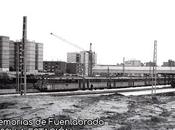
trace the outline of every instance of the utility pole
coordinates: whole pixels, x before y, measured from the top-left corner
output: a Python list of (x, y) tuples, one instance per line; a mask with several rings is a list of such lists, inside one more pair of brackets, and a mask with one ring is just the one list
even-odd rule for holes
[(107, 72), (107, 87), (110, 88), (111, 88), (111, 80), (110, 69), (108, 65)]
[(87, 63), (85, 63), (86, 59), (85, 61), (86, 53), (84, 50), (83, 55), (83, 77), (84, 77), (86, 73), (85, 74), (86, 66), (85, 64)]
[(151, 68), (153, 65), (153, 64), (150, 60), (149, 65), (149, 74), (151, 77)]
[(109, 65), (107, 68), (107, 86), (108, 88), (110, 83), (109, 82), (109, 74), (110, 76), (109, 71)]
[(123, 75), (124, 77), (125, 69), (125, 57), (123, 57)]
[(17, 86), (16, 91), (19, 95), (20, 92), (20, 81), (19, 77), (20, 79), (19, 75), (20, 77), (19, 72), (19, 44), (17, 41), (16, 46), (16, 51), (17, 49), (16, 54), (16, 82)]
[(93, 61), (92, 54), (93, 56), (92, 51), (92, 43), (90, 43), (89, 57), (89, 68), (88, 66), (89, 73), (89, 77), (93, 76), (92, 75), (92, 70), (93, 63), (92, 59)]
[[(26, 95), (26, 81), (27, 83), (26, 76), (26, 48), (27, 32), (27, 18), (25, 15), (23, 18), (23, 26), (22, 41), (18, 43), (17, 44), (17, 52), (18, 50), (17, 55), (17, 80), (18, 92), (21, 92), (21, 96), (24, 91), (24, 95)], [(20, 74), (19, 76), (19, 72), (20, 70)]]
[(157, 76), (157, 40), (154, 40), (154, 45), (153, 58), (153, 67), (152, 80), (152, 96), (155, 92), (156, 94), (156, 90)]
[(26, 76), (26, 59), (27, 61), (26, 52), (26, 48), (27, 34), (27, 18), (25, 15), (23, 18), (23, 35), (22, 40), (24, 47), (24, 95), (26, 95), (26, 88), (27, 90), (26, 85), (27, 81)]

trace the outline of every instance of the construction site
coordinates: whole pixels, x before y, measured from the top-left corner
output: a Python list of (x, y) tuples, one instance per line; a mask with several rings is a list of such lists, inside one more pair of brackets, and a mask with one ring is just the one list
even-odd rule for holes
[[(60, 96), (56, 94), (42, 95), (15, 96), (1, 96), (0, 105), (0, 128), (17, 129), (59, 129), (76, 130), (80, 129), (105, 130), (111, 130), (115, 129), (124, 130), (128, 129), (137, 130), (148, 130), (159, 130), (174, 129), (174, 119), (175, 113), (174, 98), (175, 92), (168, 92), (170, 93), (157, 94), (153, 97), (149, 95), (131, 96), (125, 96), (125, 93), (101, 94), (75, 95), (71, 96)], [(52, 119), (57, 121), (74, 121), (74, 123), (70, 123), (66, 124), (60, 123), (58, 126), (58, 123), (53, 124), (48, 121)], [(45, 122), (44, 124), (33, 124), (38, 120)], [(100, 124), (93, 124), (92, 121), (94, 120), (98, 120)], [(89, 121), (83, 124), (82, 121)], [(24, 123), (19, 123), (18, 119), (19, 120)], [(6, 121), (11, 121), (11, 123), (9, 122)]]
[[(90, 43), (89, 50), (84, 49), (77, 45), (53, 33), (50, 33), (51, 36), (68, 44), (82, 51), (83, 58), (83, 63), (81, 70), (81, 75), (64, 75), (60, 76), (43, 72), (38, 72), (34, 74), (30, 74), (27, 70), (32, 69), (28, 67), (29, 63), (28, 61), (33, 55), (29, 56), (26, 50), (27, 46), (33, 46), (36, 50), (36, 54), (42, 54), (38, 48), (42, 48), (42, 44), (36, 44), (36, 48), (33, 43), (28, 44), (27, 35), (27, 17), (23, 16), (23, 22), (22, 41), (17, 44), (16, 70), (10, 78), (8, 77), (10, 73), (6, 73), (8, 74), (6, 78), (1, 78), (0, 101), (0, 129), (43, 130), (82, 130), (86, 129), (99, 130), (112, 130), (116, 129), (121, 130), (169, 130), (175, 128), (175, 103), (174, 99), (175, 93), (175, 67), (167, 68), (169, 67), (157, 67), (157, 40), (154, 41), (152, 66), (146, 67), (129, 67), (125, 66), (124, 57), (122, 66), (98, 65), (95, 66), (95, 53), (92, 49), (92, 43)], [(33, 68), (38, 69), (42, 67), (40, 60), (36, 60), (36, 64)], [(42, 60), (42, 56), (38, 55), (37, 58)]]

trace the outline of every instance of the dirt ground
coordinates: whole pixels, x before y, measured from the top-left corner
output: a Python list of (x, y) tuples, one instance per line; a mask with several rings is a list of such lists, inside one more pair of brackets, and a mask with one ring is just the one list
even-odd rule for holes
[[(35, 128), (44, 130), (53, 128), (59, 130), (59, 129), (66, 130), (76, 130), (83, 129), (102, 130), (170, 130), (175, 129), (175, 93), (168, 93), (166, 94), (160, 94), (153, 97), (149, 96), (125, 96), (117, 94), (105, 95), (65, 96), (31, 96), (23, 97), (25, 96), (17, 97), (0, 97), (0, 128), (9, 128), (11, 127), (19, 129), (20, 128), (28, 129)], [(84, 121), (91, 120), (91, 122), (83, 124), (76, 124), (56, 125), (48, 122), (52, 118), (55, 120), (79, 120)], [(35, 122), (37, 120), (43, 120), (47, 122), (44, 124), (37, 125), (33, 123), (27, 125), (21, 124), (13, 124), (3, 125), (5, 119), (6, 121), (23, 120), (31, 121)], [(100, 123), (95, 125), (89, 123), (92, 123), (92, 120), (101, 120), (101, 125)]]

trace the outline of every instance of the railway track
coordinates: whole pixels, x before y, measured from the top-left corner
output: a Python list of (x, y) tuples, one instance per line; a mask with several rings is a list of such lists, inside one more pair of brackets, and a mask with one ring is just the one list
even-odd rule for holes
[[(129, 95), (147, 95), (151, 94), (152, 86), (148, 86), (144, 87), (140, 87), (128, 88), (112, 89), (95, 90), (82, 90), (74, 91), (58, 92), (47, 92), (31, 93), (27, 93), (28, 96), (37, 95), (40, 96), (44, 95), (53, 96), (65, 96), (82, 95), (99, 94), (108, 94), (117, 93), (128, 96)], [(175, 88), (173, 88), (169, 85), (158, 85), (156, 88), (156, 93), (162, 93), (171, 92), (175, 92)], [(0, 97), (3, 96), (21, 96), (18, 94), (8, 94), (4, 95), (0, 95)]]

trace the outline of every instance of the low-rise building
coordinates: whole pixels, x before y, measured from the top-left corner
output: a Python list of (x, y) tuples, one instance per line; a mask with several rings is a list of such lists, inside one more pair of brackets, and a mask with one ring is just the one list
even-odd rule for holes
[(67, 63), (67, 68), (66, 72), (70, 74), (84, 75), (83, 74), (83, 69), (84, 65), (81, 63)]
[(155, 63), (150, 61), (151, 62), (146, 62), (145, 65), (146, 67), (150, 67), (155, 66)]
[(65, 73), (66, 73), (66, 62), (62, 61), (44, 61), (43, 64), (43, 68), (44, 72), (48, 72), (55, 73), (57, 75), (61, 75)]
[(127, 60), (129, 61), (125, 61), (124, 64), (126, 67), (137, 67), (142, 66), (142, 64), (140, 60)]
[(168, 67), (174, 67), (175, 65), (175, 61), (171, 60), (166, 61), (168, 62), (163, 62), (163, 65), (161, 66)]

